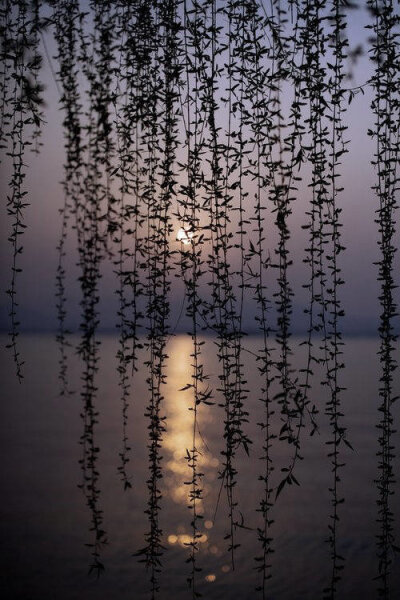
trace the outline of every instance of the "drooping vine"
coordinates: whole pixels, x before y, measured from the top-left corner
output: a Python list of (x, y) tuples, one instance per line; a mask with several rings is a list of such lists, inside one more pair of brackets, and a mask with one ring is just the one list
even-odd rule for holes
[(10, 341), (8, 345), (12, 352), (15, 364), (17, 377), (21, 382), (23, 375), (23, 361), (17, 344), (20, 324), (18, 314), (17, 287), (21, 271), (20, 258), (23, 251), (22, 236), (26, 228), (25, 219), (26, 209), (29, 205), (28, 192), (25, 187), (26, 169), (26, 154), (29, 147), (37, 148), (34, 141), (38, 139), (42, 118), (41, 106), (43, 102), (42, 95), (43, 87), (37, 79), (41, 64), (41, 56), (38, 48), (40, 39), (39, 31), (40, 25), (38, 14), (40, 4), (26, 0), (19, 0), (15, 3), (3, 2), (1, 11), (2, 25), (1, 33), (2, 37), (1, 130), (0, 139), (12, 164), (12, 168), (7, 199), (7, 212), (11, 225), (11, 229), (8, 239), (11, 245), (12, 251), (11, 279), (7, 293), (10, 303)]
[(128, 430), (128, 411), (132, 377), (137, 370), (138, 352), (142, 346), (137, 337), (143, 315), (140, 309), (140, 298), (143, 294), (143, 287), (139, 274), (140, 229), (144, 220), (140, 199), (142, 180), (140, 169), (140, 158), (142, 141), (140, 130), (143, 108), (140, 86), (144, 86), (144, 79), (151, 52), (147, 47), (146, 40), (148, 33), (146, 11), (140, 10), (140, 4), (134, 5), (130, 2), (120, 2), (119, 31), (121, 42), (120, 62), (118, 68), (118, 79), (115, 103), (118, 165), (115, 172), (119, 179), (119, 205), (116, 209), (119, 215), (119, 222), (114, 238), (118, 251), (118, 257), (115, 261), (116, 271), (119, 282), (117, 293), (119, 304), (118, 312), (119, 348), (117, 353), (122, 405), (122, 447), (119, 454), (120, 458), (119, 472), (125, 489), (131, 488), (130, 476), (127, 471), (130, 451), (130, 444)]
[[(169, 295), (171, 284), (169, 273), (171, 269), (169, 240), (172, 232), (171, 219), (171, 208), (177, 183), (174, 168), (177, 144), (177, 116), (179, 108), (179, 91), (180, 73), (179, 52), (180, 44), (179, 35), (180, 27), (177, 15), (178, 2), (163, 0), (156, 4), (154, 14), (149, 17), (156, 19), (158, 42), (154, 47), (154, 56), (149, 77), (151, 88), (150, 100), (152, 111), (147, 140), (149, 159), (147, 188), (144, 193), (147, 207), (147, 246), (146, 250), (148, 263), (146, 288), (147, 302), (148, 334), (146, 343), (150, 356), (146, 362), (149, 369), (147, 381), (150, 397), (146, 415), (149, 419), (149, 460), (150, 474), (147, 482), (149, 495), (147, 512), (150, 528), (146, 536), (147, 546), (139, 552), (150, 569), (152, 597), (159, 591), (158, 577), (163, 549), (159, 516), (162, 494), (160, 488), (162, 473), (160, 448), (165, 428), (163, 410), (163, 388), (166, 376), (166, 347), (169, 331), (168, 319), (170, 310)], [(156, 118), (161, 104), (163, 117), (160, 124)]]
[(378, 279), (380, 283), (380, 294), (379, 298), (381, 310), (379, 328), (380, 343), (379, 354), (381, 370), (379, 391), (380, 401), (379, 410), (381, 414), (378, 425), (379, 433), (378, 467), (379, 471), (377, 482), (379, 496), (377, 501), (379, 530), (377, 538), (379, 597), (390, 598), (390, 575), (394, 552), (398, 552), (398, 548), (395, 544), (394, 520), (392, 495), (395, 481), (393, 466), (394, 454), (394, 435), (393, 404), (397, 397), (393, 384), (393, 377), (398, 365), (395, 354), (397, 338), (394, 325), (394, 319), (397, 309), (394, 292), (396, 286), (394, 274), (394, 260), (396, 249), (394, 242), (397, 203), (396, 194), (398, 183), (400, 105), (399, 92), (399, 29), (400, 19), (394, 3), (390, 0), (385, 0), (381, 2), (371, 1), (367, 3), (371, 14), (373, 39), (370, 55), (375, 64), (375, 70), (370, 82), (375, 93), (371, 104), (375, 122), (368, 133), (377, 142), (373, 161), (376, 171), (376, 183), (373, 188), (377, 197), (379, 205), (376, 211), (379, 234), (379, 243)]
[[(262, 516), (262, 524), (256, 529), (261, 547), (261, 555), (256, 557), (257, 569), (261, 574), (261, 582), (257, 589), (262, 592), (262, 597), (267, 598), (268, 581), (271, 576), (271, 560), (273, 551), (271, 530), (273, 523), (271, 512), (273, 505), (273, 491), (272, 476), (274, 469), (271, 452), (273, 440), (276, 436), (272, 431), (272, 419), (274, 412), (271, 399), (271, 386), (273, 382), (273, 369), (271, 351), (271, 324), (268, 312), (271, 302), (267, 294), (266, 278), (270, 267), (270, 257), (264, 247), (266, 239), (266, 191), (269, 179), (269, 172), (265, 173), (263, 169), (263, 158), (267, 144), (271, 121), (268, 101), (262, 101), (262, 93), (268, 74), (260, 68), (270, 50), (259, 35), (260, 27), (265, 24), (256, 2), (248, 2), (244, 16), (250, 24), (246, 48), (247, 65), (246, 71), (247, 75), (246, 98), (252, 108), (246, 113), (246, 121), (250, 129), (250, 142), (254, 143), (256, 150), (254, 158), (249, 158), (248, 173), (256, 182), (254, 214), (250, 219), (254, 224), (252, 228), (255, 235), (255, 243), (250, 239), (246, 267), (246, 273), (252, 282), (250, 288), (254, 289), (258, 312), (256, 319), (261, 334), (262, 346), (256, 358), (262, 381), (260, 400), (263, 406), (264, 419), (259, 423), (263, 438), (263, 471), (259, 478), (263, 483), (263, 492), (258, 510)], [(256, 266), (252, 266), (252, 259), (256, 259)]]
[(340, 326), (340, 319), (344, 315), (340, 298), (340, 286), (344, 283), (341, 274), (340, 255), (344, 248), (341, 241), (341, 209), (338, 205), (337, 199), (342, 189), (339, 182), (341, 161), (347, 152), (347, 143), (344, 137), (347, 128), (343, 122), (345, 93), (343, 83), (346, 75), (344, 65), (348, 43), (347, 38), (344, 34), (346, 29), (346, 15), (344, 7), (336, 0), (331, 8), (332, 22), (332, 35), (328, 45), (332, 50), (334, 62), (328, 64), (331, 71), (331, 78), (327, 85), (330, 91), (331, 116), (327, 118), (331, 123), (331, 152), (328, 167), (328, 178), (331, 182), (331, 190), (325, 211), (325, 218), (328, 230), (327, 235), (330, 242), (329, 254), (326, 252), (326, 259), (329, 282), (326, 289), (328, 314), (326, 331), (324, 335), (327, 346), (326, 365), (327, 369), (326, 382), (329, 392), (326, 408), (326, 413), (329, 419), (332, 438), (327, 442), (331, 449), (327, 457), (331, 458), (333, 481), (330, 490), (332, 494), (332, 508), (329, 542), (331, 548), (332, 570), (330, 585), (326, 592), (326, 598), (337, 598), (337, 586), (343, 566), (343, 558), (338, 546), (339, 507), (344, 501), (339, 487), (340, 481), (340, 470), (344, 465), (341, 458), (341, 451), (344, 444), (352, 448), (346, 437), (346, 431), (341, 410), (341, 393), (344, 389), (340, 381), (340, 375), (344, 365), (341, 357), (343, 344)]
[(69, 10), (66, 4), (60, 3), (54, 7), (54, 15), (55, 37), (58, 53), (57, 57), (59, 65), (58, 76), (61, 88), (61, 103), (64, 110), (65, 148), (66, 153), (64, 188), (64, 204), (60, 211), (62, 222), (58, 248), (58, 261), (56, 277), (56, 290), (58, 326), (57, 339), (59, 345), (60, 355), (59, 362), (60, 366), (59, 377), (61, 385), (60, 391), (63, 396), (68, 390), (68, 372), (67, 349), (69, 345), (68, 336), (68, 329), (66, 324), (67, 312), (66, 308), (67, 302), (65, 283), (66, 271), (65, 267), (66, 245), (68, 229), (70, 218), (74, 219), (79, 249), (82, 244), (81, 221), (79, 217), (79, 208), (81, 188), (83, 139), (82, 138), (82, 110), (78, 80), (79, 30), (79, 21), (80, 17), (79, 4), (75, 2), (69, 5)]
[(206, 384), (208, 378), (201, 360), (201, 350), (204, 343), (199, 338), (202, 323), (200, 319), (200, 310), (202, 303), (199, 293), (199, 282), (203, 272), (202, 243), (205, 234), (201, 232), (201, 203), (200, 199), (201, 181), (201, 154), (204, 147), (204, 118), (199, 109), (202, 99), (199, 87), (199, 70), (204, 68), (202, 49), (203, 42), (201, 33), (204, 26), (203, 15), (198, 4), (189, 9), (188, 2), (184, 2), (184, 53), (186, 97), (182, 98), (183, 119), (185, 126), (185, 141), (187, 148), (187, 157), (186, 170), (187, 184), (181, 187), (178, 203), (178, 216), (181, 227), (179, 231), (181, 244), (180, 265), (185, 287), (186, 313), (191, 323), (192, 351), (191, 355), (192, 371), (191, 381), (182, 390), (191, 389), (193, 394), (193, 404), (188, 408), (193, 414), (192, 437), (192, 447), (186, 450), (186, 459), (191, 472), (191, 479), (186, 482), (189, 487), (188, 500), (188, 507), (191, 512), (191, 540), (188, 544), (190, 553), (188, 561), (191, 565), (191, 571), (188, 577), (188, 582), (191, 589), (193, 598), (198, 597), (198, 574), (201, 570), (197, 563), (197, 556), (199, 552), (199, 541), (203, 516), (199, 513), (199, 506), (203, 499), (202, 479), (204, 475), (199, 468), (199, 431), (198, 416), (202, 403), (210, 404), (211, 392)]

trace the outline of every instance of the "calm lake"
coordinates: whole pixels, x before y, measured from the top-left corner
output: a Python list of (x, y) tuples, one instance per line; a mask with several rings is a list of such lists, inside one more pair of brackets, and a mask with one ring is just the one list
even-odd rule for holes
[[(148, 528), (145, 512), (147, 499), (147, 426), (144, 414), (147, 398), (145, 366), (136, 377), (130, 401), (129, 432), (132, 450), (129, 468), (132, 475), (132, 489), (124, 492), (118, 471), (122, 432), (121, 409), (115, 356), (118, 346), (115, 336), (102, 336), (98, 392), (99, 423), (96, 436), (100, 451), (99, 465), (102, 509), (109, 542), (102, 555), (106, 569), (100, 580), (88, 575), (90, 552), (89, 513), (82, 493), (79, 489), (82, 423), (79, 389), (82, 366), (73, 354), (70, 363), (70, 381), (74, 394), (61, 398), (58, 393), (58, 347), (52, 336), (22, 336), (21, 349), (25, 362), (25, 380), (18, 385), (9, 354), (2, 349), (1, 453), (1, 590), (6, 600), (120, 600), (150, 598), (149, 574), (133, 554), (144, 545), (144, 535)], [(238, 529), (235, 571), (231, 565), (224, 536), (228, 528), (226, 497), (223, 492), (214, 522), (214, 514), (219, 494), (224, 412), (214, 395), (215, 406), (199, 408), (201, 469), (204, 473), (204, 499), (201, 506), (204, 523), (198, 558), (198, 589), (206, 599), (245, 600), (260, 597), (254, 590), (261, 581), (254, 558), (261, 554), (256, 529), (261, 523), (258, 507), (263, 484), (258, 480), (263, 468), (259, 422), (263, 413), (258, 397), (260, 380), (253, 354), (262, 344), (257, 337), (248, 337), (245, 342), (244, 358), (248, 384), (249, 435), (253, 442), (250, 454), (238, 453), (238, 509), (244, 514), (247, 529)], [(377, 532), (377, 441), (379, 364), (377, 358), (378, 340), (369, 338), (346, 339), (343, 404), (349, 440), (355, 451), (344, 448), (341, 491), (346, 500), (340, 507), (338, 547), (345, 560), (342, 580), (338, 585), (338, 598), (349, 600), (377, 598), (377, 565), (375, 539)], [(285, 488), (274, 508), (272, 576), (269, 582), (269, 600), (322, 599), (322, 589), (328, 584), (331, 568), (327, 543), (330, 506), (331, 467), (327, 455), (327, 424), (324, 415), (325, 392), (316, 380), (311, 398), (319, 409), (319, 432), (312, 437), (305, 433), (302, 445), (304, 459), (297, 467), (296, 476), (301, 485)], [(189, 469), (184, 455), (192, 442), (191, 392), (179, 390), (191, 381), (190, 336), (177, 335), (168, 342), (168, 375), (164, 404), (167, 430), (164, 436), (161, 525), (165, 539), (160, 578), (161, 600), (192, 598), (186, 580), (191, 570), (187, 560), (191, 516), (187, 503)], [(207, 339), (203, 361), (213, 387), (217, 387), (218, 363), (212, 338)], [(400, 555), (394, 558), (391, 580), (392, 598), (400, 597)], [(304, 367), (304, 349), (297, 348), (300, 340), (293, 338), (293, 367)], [(400, 535), (400, 485), (393, 500), (398, 546)], [(278, 472), (286, 450), (276, 443), (272, 452)], [(400, 474), (400, 459), (395, 457), (395, 474)], [(400, 403), (394, 409), (398, 425), (400, 417)], [(399, 436), (395, 434), (398, 456), (400, 452)], [(398, 372), (394, 384), (400, 392)], [(279, 414), (274, 415), (278, 427)]]

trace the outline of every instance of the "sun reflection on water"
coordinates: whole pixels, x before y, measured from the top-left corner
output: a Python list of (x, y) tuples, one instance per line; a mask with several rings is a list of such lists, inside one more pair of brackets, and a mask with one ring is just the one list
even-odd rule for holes
[[(193, 447), (193, 413), (190, 409), (193, 405), (193, 392), (191, 388), (183, 390), (191, 380), (192, 373), (191, 356), (193, 349), (191, 338), (183, 336), (176, 336), (170, 343), (168, 350), (169, 355), (167, 384), (165, 390), (165, 404), (167, 420), (167, 429), (164, 440), (165, 458), (165, 474), (164, 481), (166, 492), (172, 501), (187, 508), (190, 503), (190, 494), (191, 486), (184, 483), (191, 480), (192, 472), (187, 460), (187, 451)], [(206, 474), (205, 480), (210, 481), (217, 480), (219, 461), (212, 453), (207, 443), (206, 428), (212, 421), (212, 413), (209, 406), (201, 405), (198, 414), (198, 425), (199, 431), (196, 432), (196, 445), (199, 452), (198, 459), (198, 470)], [(196, 542), (202, 550), (210, 553), (210, 534), (214, 524), (206, 514), (206, 508), (209, 512), (214, 508), (203, 506), (207, 501), (207, 495), (210, 491), (210, 486), (206, 483), (203, 487), (204, 500), (199, 498), (196, 503), (197, 514), (204, 515), (203, 530), (199, 532)], [(188, 534), (190, 515), (184, 512), (183, 517), (187, 522), (187, 527), (180, 525), (168, 535), (168, 543), (175, 546), (190, 547), (194, 542), (192, 534)]]
[[(192, 342), (189, 337), (178, 336), (170, 342), (168, 350), (169, 357), (168, 366), (168, 373), (165, 397), (165, 402), (167, 418), (167, 429), (164, 440), (164, 446), (166, 453), (165, 469), (166, 468), (165, 482), (169, 495), (174, 502), (185, 505), (189, 505), (189, 498), (190, 486), (184, 484), (191, 479), (191, 470), (186, 459), (187, 451), (191, 449), (193, 444), (193, 413), (190, 409), (193, 404), (193, 389), (181, 390), (191, 381), (192, 371), (191, 362)], [(207, 471), (207, 480), (211, 481), (216, 478), (219, 461), (211, 452), (207, 446), (206, 431), (207, 424), (212, 421), (210, 406), (202, 405), (199, 411), (198, 422), (200, 435), (197, 431), (197, 446), (200, 453), (198, 459), (198, 468), (203, 472)], [(204, 513), (203, 500), (199, 499), (197, 503), (198, 514)], [(207, 486), (203, 487), (206, 496)]]

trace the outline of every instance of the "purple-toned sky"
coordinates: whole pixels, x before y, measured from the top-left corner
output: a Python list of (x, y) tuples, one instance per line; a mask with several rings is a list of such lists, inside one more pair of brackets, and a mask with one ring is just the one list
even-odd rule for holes
[[(63, 200), (62, 186), (64, 149), (57, 89), (46, 61), (43, 78), (46, 88), (46, 124), (43, 134), (43, 149), (39, 156), (29, 156), (29, 170), (26, 179), (30, 205), (26, 211), (26, 223), (28, 228), (23, 240), (24, 252), (21, 263), (23, 271), (18, 284), (19, 314), (23, 330), (54, 330), (56, 326), (55, 293), (55, 276), (58, 257), (56, 249), (61, 226), (59, 213)], [(373, 264), (378, 258), (377, 241), (378, 237), (377, 226), (374, 222), (377, 200), (371, 188), (375, 180), (375, 172), (370, 163), (373, 152), (373, 143), (366, 132), (371, 123), (370, 101), (372, 93), (367, 87), (365, 95), (358, 94), (350, 106), (345, 117), (348, 126), (349, 152), (344, 158), (342, 183), (345, 189), (339, 200), (343, 213), (343, 240), (347, 250), (342, 256), (341, 264), (346, 284), (341, 290), (346, 316), (344, 323), (348, 333), (366, 334), (375, 333), (379, 312), (378, 300), (379, 288), (376, 280), (377, 268)], [(303, 327), (303, 310), (307, 304), (307, 294), (302, 288), (307, 272), (302, 264), (306, 235), (300, 226), (306, 222), (305, 211), (307, 190), (303, 189), (293, 207), (291, 222), (292, 236), (291, 245), (294, 261), (291, 274), (295, 293), (293, 323), (295, 332)], [(9, 234), (9, 225), (4, 201), (2, 207), (0, 251), (1, 255), (1, 281), (0, 326), (3, 331), (8, 329), (8, 298), (4, 293), (9, 284), (10, 247), (6, 240)], [(78, 273), (74, 248), (74, 232), (70, 232), (68, 243), (69, 252), (67, 280), (70, 324), (74, 329), (79, 323), (79, 290), (76, 280)], [(116, 308), (115, 283), (111, 267), (107, 267), (102, 281), (101, 328), (108, 330), (115, 328)], [(364, 27), (368, 19), (367, 11), (363, 7), (356, 11), (351, 11), (349, 18), (349, 38), (353, 48), (361, 42), (366, 50), (368, 34)], [(348, 83), (349, 87), (361, 84), (368, 80), (371, 68), (366, 51), (354, 67), (354, 80)], [(172, 293), (172, 313), (178, 313), (182, 300), (182, 289), (174, 283)], [(1, 166), (1, 192), (4, 199), (7, 193), (7, 159)], [(250, 311), (247, 315), (247, 327), (251, 328), (253, 317)], [(399, 246), (399, 232), (395, 243)], [(183, 319), (181, 327), (186, 327)]]

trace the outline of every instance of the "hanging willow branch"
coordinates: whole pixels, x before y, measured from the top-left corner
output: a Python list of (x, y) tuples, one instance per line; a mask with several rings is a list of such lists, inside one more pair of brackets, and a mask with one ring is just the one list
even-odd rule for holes
[[(145, 199), (147, 206), (147, 249), (148, 271), (146, 284), (148, 329), (147, 345), (149, 353), (147, 364), (150, 372), (147, 381), (150, 394), (150, 401), (145, 414), (149, 419), (149, 457), (150, 475), (147, 482), (149, 493), (148, 510), (150, 530), (146, 535), (147, 546), (139, 552), (151, 572), (152, 598), (159, 592), (158, 576), (163, 548), (159, 517), (161, 497), (160, 482), (162, 475), (160, 451), (165, 419), (162, 413), (163, 397), (162, 387), (165, 382), (166, 343), (169, 331), (168, 317), (170, 312), (169, 295), (170, 285), (169, 272), (171, 268), (169, 240), (172, 231), (171, 218), (171, 205), (175, 194), (176, 180), (174, 167), (177, 144), (177, 108), (179, 97), (180, 67), (178, 57), (180, 43), (178, 37), (180, 26), (177, 17), (177, 1), (164, 0), (156, 4), (155, 18), (158, 28), (159, 43), (154, 46), (155, 52), (149, 75), (151, 90), (150, 102), (152, 110), (147, 140), (149, 160), (147, 164), (148, 182)], [(161, 123), (156, 119), (161, 105), (162, 109)], [(155, 151), (159, 151), (159, 157), (155, 156)]]
[(325, 211), (325, 216), (331, 247), (326, 256), (327, 268), (330, 280), (327, 290), (327, 307), (329, 311), (324, 337), (326, 348), (326, 383), (330, 395), (326, 407), (326, 412), (330, 422), (332, 437), (327, 443), (331, 448), (328, 456), (331, 460), (333, 476), (333, 483), (330, 490), (332, 495), (332, 507), (329, 542), (331, 548), (332, 570), (330, 585), (325, 593), (327, 598), (335, 598), (337, 594), (337, 586), (343, 566), (343, 559), (337, 548), (339, 513), (339, 505), (345, 501), (339, 494), (340, 470), (344, 465), (340, 457), (341, 443), (351, 447), (346, 438), (346, 429), (343, 424), (341, 408), (341, 393), (343, 389), (340, 385), (339, 378), (340, 372), (344, 365), (341, 358), (343, 344), (340, 329), (340, 319), (343, 315), (339, 294), (339, 288), (343, 283), (338, 257), (344, 249), (341, 243), (341, 225), (340, 216), (341, 210), (337, 205), (337, 198), (342, 189), (339, 184), (341, 158), (347, 151), (343, 135), (347, 128), (342, 121), (344, 110), (344, 90), (343, 82), (345, 77), (344, 64), (348, 42), (345, 34), (346, 16), (340, 2), (335, 0), (331, 12), (332, 34), (329, 46), (332, 50), (334, 62), (328, 64), (332, 73), (328, 86), (331, 91), (330, 101), (332, 108), (330, 120), (332, 129), (331, 150), (328, 177), (331, 182), (331, 192)]
[(62, 220), (61, 232), (58, 247), (58, 261), (56, 279), (56, 290), (58, 325), (57, 339), (60, 351), (60, 368), (59, 375), (61, 386), (61, 394), (65, 394), (68, 390), (68, 368), (67, 364), (68, 330), (66, 326), (67, 313), (66, 308), (67, 302), (65, 286), (65, 249), (70, 217), (74, 215), (79, 249), (82, 245), (81, 221), (78, 219), (81, 188), (83, 143), (81, 130), (82, 110), (78, 80), (78, 64), (80, 29), (80, 14), (78, 2), (68, 3), (60, 3), (54, 9), (53, 21), (58, 53), (57, 57), (59, 65), (58, 77), (61, 85), (61, 104), (65, 114), (64, 121), (66, 159), (64, 168), (65, 178), (63, 183), (64, 189), (64, 205), (60, 212)]
[(393, 387), (393, 375), (398, 365), (395, 356), (397, 337), (394, 330), (394, 318), (398, 312), (394, 296), (395, 283), (393, 262), (396, 249), (394, 245), (395, 223), (395, 214), (398, 207), (396, 196), (399, 178), (397, 174), (400, 147), (399, 142), (400, 110), (399, 92), (400, 72), (398, 31), (400, 20), (393, 1), (385, 0), (381, 2), (373, 1), (367, 2), (374, 23), (369, 26), (374, 35), (371, 51), (371, 58), (375, 64), (375, 72), (371, 80), (374, 96), (371, 106), (375, 117), (374, 127), (367, 132), (376, 140), (376, 150), (372, 164), (376, 167), (377, 183), (373, 188), (379, 201), (379, 206), (376, 212), (379, 231), (379, 247), (381, 255), (378, 264), (378, 279), (381, 284), (381, 293), (379, 297), (381, 308), (379, 331), (380, 339), (379, 353), (381, 368), (380, 386), (379, 393), (381, 401), (379, 408), (381, 415), (377, 426), (380, 432), (378, 457), (379, 476), (377, 480), (379, 494), (378, 501), (378, 521), (380, 528), (377, 538), (377, 553), (379, 561), (378, 579), (379, 583), (378, 592), (380, 597), (389, 598), (390, 590), (390, 576), (393, 552), (399, 551), (395, 541), (393, 522), (394, 518), (391, 498), (395, 481), (393, 469), (394, 451), (394, 433), (392, 403), (397, 399)]
[(191, 322), (191, 336), (193, 347), (191, 355), (192, 365), (192, 380), (182, 390), (193, 390), (193, 404), (189, 409), (193, 414), (192, 437), (192, 447), (186, 450), (186, 459), (191, 472), (191, 479), (185, 483), (189, 486), (188, 507), (191, 512), (192, 539), (188, 544), (190, 554), (187, 560), (192, 566), (188, 581), (193, 598), (200, 596), (197, 590), (198, 574), (201, 570), (197, 565), (197, 557), (199, 550), (199, 541), (203, 516), (199, 512), (199, 506), (203, 499), (202, 481), (204, 474), (199, 469), (199, 448), (198, 415), (202, 404), (210, 404), (211, 392), (206, 385), (207, 378), (201, 358), (201, 351), (204, 341), (199, 340), (199, 332), (201, 328), (200, 313), (202, 303), (199, 293), (200, 278), (203, 273), (202, 247), (205, 236), (201, 231), (201, 203), (200, 199), (201, 179), (201, 155), (204, 148), (204, 139), (203, 134), (205, 119), (199, 109), (203, 100), (199, 85), (199, 72), (205, 68), (202, 35), (204, 24), (203, 15), (198, 4), (189, 12), (187, 2), (184, 2), (184, 54), (186, 91), (187, 95), (182, 106), (187, 150), (187, 184), (181, 187), (178, 203), (178, 217), (182, 227), (180, 266), (185, 285), (186, 313)]
[[(103, 49), (96, 32), (87, 34), (84, 30), (84, 15), (80, 9), (79, 2), (54, 2), (54, 19), (59, 52), (58, 57), (60, 65), (59, 75), (63, 92), (62, 101), (66, 114), (65, 120), (67, 160), (65, 170), (66, 211), (71, 207), (77, 235), (80, 275), (82, 318), (81, 328), (82, 336), (78, 349), (83, 363), (82, 411), (83, 431), (81, 442), (83, 455), (81, 461), (83, 480), (80, 486), (84, 493), (91, 516), (91, 530), (94, 539), (88, 545), (92, 550), (92, 563), (89, 569), (98, 575), (104, 568), (101, 558), (102, 547), (107, 543), (106, 534), (103, 528), (103, 513), (99, 505), (100, 497), (98, 461), (99, 448), (96, 443), (95, 430), (98, 419), (98, 412), (96, 408), (96, 376), (98, 369), (98, 341), (96, 335), (99, 322), (98, 306), (99, 298), (100, 263), (104, 254), (104, 236), (100, 226), (102, 205), (107, 195), (108, 183), (103, 180), (102, 166), (106, 165), (106, 179), (109, 152), (107, 119), (109, 96), (100, 91), (99, 81), (103, 78), (103, 71), (111, 69), (109, 63), (104, 64)], [(80, 100), (80, 91), (77, 76), (81, 68), (88, 84), (87, 110), (83, 111)], [(64, 319), (63, 306), (63, 266), (59, 264), (59, 316), (61, 327)], [(60, 258), (62, 258), (65, 232), (63, 228), (60, 246)], [(62, 354), (61, 363), (61, 378), (65, 375)], [(59, 334), (64, 341), (65, 332), (62, 328)], [(95, 17), (99, 7), (93, 6)]]
[[(268, 310), (270, 306), (265, 282), (270, 262), (270, 258), (265, 251), (264, 247), (266, 239), (266, 221), (265, 214), (266, 208), (265, 190), (269, 182), (269, 177), (263, 174), (263, 163), (264, 149), (267, 145), (271, 121), (269, 110), (269, 103), (263, 99), (263, 90), (267, 75), (261, 68), (262, 62), (269, 53), (269, 49), (258, 32), (265, 25), (264, 20), (260, 14), (258, 5), (254, 2), (247, 2), (245, 8), (243, 19), (249, 26), (246, 49), (246, 71), (247, 76), (245, 97), (251, 108), (245, 116), (250, 128), (250, 142), (255, 144), (256, 149), (255, 158), (249, 158), (249, 175), (256, 181), (255, 204), (255, 215), (251, 219), (254, 223), (253, 229), (256, 242), (249, 241), (250, 248), (246, 259), (246, 271), (254, 289), (258, 312), (256, 318), (262, 337), (262, 346), (257, 355), (262, 382), (260, 402), (263, 406), (264, 418), (259, 424), (263, 437), (263, 454), (261, 458), (264, 462), (264, 469), (259, 478), (263, 483), (263, 492), (258, 509), (262, 516), (262, 525), (258, 527), (257, 532), (262, 551), (261, 556), (256, 556), (257, 568), (262, 577), (261, 585), (256, 589), (261, 592), (264, 600), (267, 596), (267, 582), (271, 575), (271, 555), (273, 554), (271, 528), (274, 522), (271, 513), (273, 505), (271, 476), (274, 470), (271, 453), (273, 439), (277, 437), (272, 433), (272, 419), (274, 411), (271, 405), (271, 386), (273, 382), (272, 370), (273, 366), (271, 355), (270, 338), (271, 326), (269, 322)], [(256, 261), (255, 268), (251, 263), (254, 257)]]
[(28, 192), (25, 188), (26, 166), (25, 158), (27, 149), (32, 146), (38, 150), (35, 140), (39, 137), (42, 118), (41, 106), (43, 102), (42, 95), (43, 88), (37, 78), (41, 65), (41, 56), (39, 52), (40, 30), (41, 25), (38, 16), (40, 4), (26, 0), (17, 0), (17, 2), (2, 2), (1, 13), (1, 60), (2, 64), (1, 95), (1, 128), (0, 139), (1, 147), (7, 148), (6, 155), (10, 157), (12, 164), (12, 173), (9, 183), (9, 193), (7, 197), (7, 213), (11, 223), (11, 231), (8, 239), (12, 248), (11, 282), (7, 294), (10, 300), (10, 343), (6, 346), (12, 350), (17, 376), (20, 382), (23, 376), (22, 370), (23, 362), (17, 344), (20, 323), (18, 317), (17, 284), (21, 272), (20, 259), (23, 249), (21, 237), (26, 229), (25, 214), (28, 203)]

